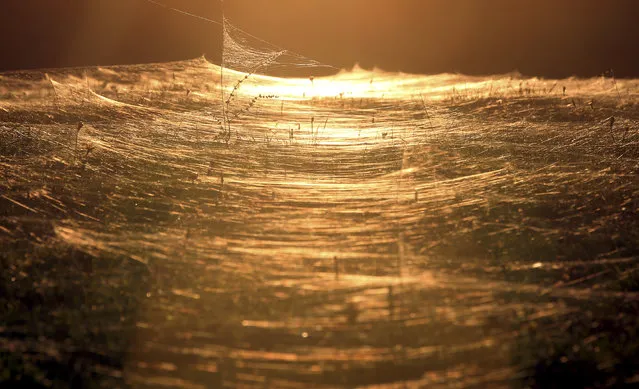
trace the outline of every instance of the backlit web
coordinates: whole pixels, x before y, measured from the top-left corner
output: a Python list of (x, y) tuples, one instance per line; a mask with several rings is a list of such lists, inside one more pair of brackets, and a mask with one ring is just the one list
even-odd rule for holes
[[(381, 370), (390, 382), (409, 380), (405, 387), (507, 387), (548, 350), (546, 339), (565, 339), (566, 349), (605, 346), (610, 336), (599, 332), (590, 311), (595, 304), (610, 306), (612, 319), (638, 298), (630, 277), (637, 272), (636, 167), (639, 138), (636, 109), (638, 83), (632, 80), (618, 86), (629, 95), (623, 102), (610, 80), (552, 80), (466, 77), (461, 75), (413, 76), (361, 70), (313, 78), (331, 67), (257, 38), (223, 19), (222, 67), (203, 58), (168, 63), (84, 68), (0, 74), (0, 243), (5, 295), (24, 285), (24, 301), (44, 301), (33, 291), (83, 305), (43, 315), (40, 308), (27, 312), (40, 325), (32, 332), (49, 343), (31, 351), (43, 360), (63, 361), (74, 348), (100, 349), (100, 361), (115, 360), (113, 371), (95, 363), (94, 375), (115, 382), (104, 387), (123, 387), (117, 366), (126, 362), (126, 380), (145, 388), (173, 382), (175, 387), (310, 387), (378, 387)], [(66, 326), (93, 331), (70, 345), (61, 337), (55, 319)], [(569, 338), (583, 329), (566, 330), (577, 312), (584, 317), (586, 342)], [(2, 325), (20, 348), (24, 321)], [(604, 352), (592, 355), (604, 365), (618, 356)], [(625, 323), (609, 322), (611, 334)], [(274, 77), (291, 73), (298, 79)], [(580, 257), (587, 251), (594, 261)]]
[[(220, 78), (222, 102), (222, 112), (223, 132), (228, 143), (232, 136), (234, 124), (264, 107), (276, 108), (275, 101), (282, 103), (282, 96), (278, 93), (278, 89), (273, 87), (273, 79), (265, 78), (263, 75), (273, 71), (284, 74), (293, 72), (299, 76), (301, 70), (312, 83), (313, 73), (319, 70), (334, 69), (333, 67), (291, 51), (282, 48), (259, 38), (233, 25), (228, 18), (223, 18), (223, 45), (222, 62), (220, 70)], [(305, 99), (306, 93), (294, 97)]]

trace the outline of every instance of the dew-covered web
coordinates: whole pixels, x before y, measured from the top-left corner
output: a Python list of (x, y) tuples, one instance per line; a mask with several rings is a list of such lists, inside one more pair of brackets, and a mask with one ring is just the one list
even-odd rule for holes
[[(328, 67), (255, 38), (224, 20), (223, 67), (201, 58), (171, 63), (0, 74), (0, 206), (0, 242), (3, 246), (3, 291), (26, 291), (17, 304), (40, 304), (37, 328), (27, 328), (18, 308), (12, 321), (0, 324), (0, 346), (17, 350), (36, 368), (43, 359), (66, 364), (65, 356), (81, 354), (91, 377), (141, 387), (429, 387), (513, 387), (513, 382), (538, 383), (563, 366), (594, 367), (593, 380), (637, 380), (617, 374), (637, 349), (625, 346), (613, 333), (632, 332), (636, 302), (639, 142), (636, 80), (593, 79), (543, 80), (511, 75), (480, 79), (458, 75), (416, 76), (355, 69), (330, 76), (315, 75)], [(266, 74), (304, 69), (308, 75), (285, 79)], [(51, 308), (50, 295), (67, 302)], [(56, 336), (66, 330), (72, 342)]]

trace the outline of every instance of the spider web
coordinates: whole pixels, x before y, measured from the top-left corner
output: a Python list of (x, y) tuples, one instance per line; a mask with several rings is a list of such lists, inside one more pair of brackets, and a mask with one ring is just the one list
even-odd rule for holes
[[(114, 362), (126, 355), (132, 381), (153, 387), (167, 382), (184, 387), (230, 386), (343, 387), (509, 387), (556, 344), (585, 345), (604, 347), (627, 323), (619, 312), (635, 313), (628, 301), (637, 301), (637, 269), (636, 166), (639, 135), (636, 119), (636, 92), (623, 107), (611, 80), (553, 80), (474, 79), (459, 75), (421, 76), (356, 73), (313, 80), (268, 77), (274, 71), (311, 74), (331, 67), (264, 41), (224, 20), (222, 67), (200, 58), (180, 62), (0, 74), (0, 253), (0, 296), (15, 295), (14, 302), (81, 301), (81, 308), (55, 305), (55, 322), (43, 309), (23, 312), (40, 323), (27, 333), (24, 319), (9, 323), (0, 334), (27, 351), (32, 338), (47, 339), (45, 346), (23, 354), (64, 361), (87, 345)], [(92, 336), (68, 342), (59, 336), (61, 327), (90, 328)], [(323, 95), (312, 91), (342, 81), (351, 87), (366, 84), (354, 98), (332, 87)], [(380, 368), (410, 382), (378, 386)], [(601, 349), (596, 363), (621, 360), (625, 348), (620, 352)], [(123, 373), (98, 366), (95, 373), (110, 381)], [(155, 362), (181, 377), (158, 377)], [(448, 94), (447, 100), (423, 99), (427, 92)], [(639, 91), (638, 81), (628, 81), (621, 90)], [(593, 307), (606, 305), (612, 313), (593, 314)], [(579, 94), (566, 99), (560, 85)], [(579, 319), (585, 326), (567, 331)], [(584, 103), (596, 96), (595, 107)], [(119, 381), (102, 386), (125, 386)]]
[(273, 107), (273, 101), (279, 101), (281, 97), (276, 94), (264, 92), (268, 81), (262, 76), (274, 70), (285, 73), (294, 71), (298, 76), (301, 68), (308, 79), (313, 79), (312, 74), (318, 70), (324, 69), (335, 69), (334, 67), (278, 46), (253, 35), (237, 27), (224, 16), (223, 21), (223, 46), (222, 61), (220, 71), (223, 119), (223, 128), (228, 143), (230, 139), (234, 124), (244, 116), (249, 116), (269, 101)]

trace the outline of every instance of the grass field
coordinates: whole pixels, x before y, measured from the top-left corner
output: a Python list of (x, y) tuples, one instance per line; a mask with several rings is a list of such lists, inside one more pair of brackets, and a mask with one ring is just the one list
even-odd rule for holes
[(622, 388), (639, 385), (639, 261), (639, 81), (608, 78), (555, 80), (529, 79), (516, 75), (483, 78), (448, 75), (426, 77), (357, 70), (314, 80), (289, 80), (252, 76), (227, 105), (220, 97), (219, 68), (199, 59), (165, 64), (0, 74), (0, 377), (1, 387), (52, 388), (515, 388)]

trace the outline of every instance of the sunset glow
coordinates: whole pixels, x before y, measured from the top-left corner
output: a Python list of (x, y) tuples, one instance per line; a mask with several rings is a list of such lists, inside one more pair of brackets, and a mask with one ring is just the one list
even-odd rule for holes
[(0, 388), (55, 389), (129, 388), (134, 389), (531, 389), (634, 388), (639, 381), (639, 57), (637, 53), (639, 1), (631, 0), (452, 0), (77, 0), (68, 1), (16, 0), (0, 5), (0, 151)]

